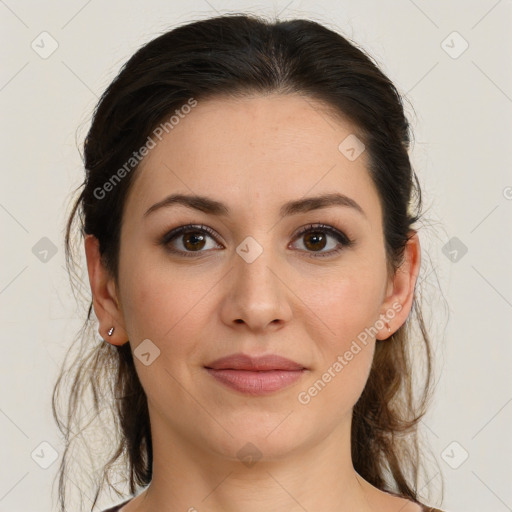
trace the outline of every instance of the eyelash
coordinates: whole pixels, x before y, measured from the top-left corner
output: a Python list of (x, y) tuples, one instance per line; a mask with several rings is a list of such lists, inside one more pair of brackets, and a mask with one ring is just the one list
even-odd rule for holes
[[(316, 258), (330, 256), (337, 254), (341, 251), (352, 246), (355, 241), (350, 239), (342, 232), (331, 226), (323, 224), (310, 224), (300, 229), (294, 238), (294, 240), (298, 239), (303, 235), (310, 232), (324, 232), (328, 233), (336, 239), (340, 245), (337, 249), (331, 250), (323, 253), (311, 251), (307, 251), (309, 257)], [(197, 257), (195, 253), (200, 253), (206, 251), (186, 251), (171, 249), (170, 242), (182, 235), (191, 232), (205, 232), (215, 239), (216, 235), (214, 231), (207, 226), (201, 225), (195, 225), (189, 224), (174, 229), (164, 235), (160, 242), (169, 252), (187, 257)]]

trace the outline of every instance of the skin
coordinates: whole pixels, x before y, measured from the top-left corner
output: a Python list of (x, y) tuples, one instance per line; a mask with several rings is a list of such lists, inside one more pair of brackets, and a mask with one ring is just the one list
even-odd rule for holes
[[(117, 346), (129, 341), (133, 352), (142, 341), (149, 338), (161, 353), (148, 367), (134, 356), (137, 373), (148, 397), (154, 452), (153, 480), (150, 486), (120, 510), (124, 512), (175, 511), (225, 512), (330, 511), (419, 512), (419, 505), (376, 489), (356, 473), (351, 461), (350, 432), (352, 409), (365, 387), (376, 343), (382, 343), (405, 322), (412, 305), (414, 288), (420, 265), (420, 244), (416, 233), (406, 246), (404, 262), (396, 275), (387, 274), (379, 197), (367, 170), (367, 152), (350, 162), (337, 147), (355, 129), (349, 122), (330, 116), (322, 104), (299, 95), (273, 95), (231, 99), (219, 98), (201, 102), (152, 149), (141, 164), (124, 208), (118, 282), (100, 263), (97, 240), (88, 234), (85, 245), (93, 302), (102, 338)], [(219, 384), (203, 367), (214, 359), (237, 352), (256, 355), (277, 353), (309, 368), (297, 383), (267, 396), (251, 397)], [(361, 333), (393, 308), (396, 303), (402, 308), (383, 326), (336, 376), (307, 404), (301, 404), (296, 396), (316, 382)], [(285, 202), (334, 191), (343, 193), (359, 203), (366, 215), (348, 207), (335, 206), (280, 218), (279, 209)], [(232, 214), (222, 218), (178, 205), (160, 209), (144, 218), (144, 211), (171, 193), (200, 194), (226, 203)], [(176, 250), (188, 251), (192, 258), (170, 253), (158, 241), (171, 229), (188, 224), (203, 224), (215, 230), (216, 240), (206, 233), (205, 244), (198, 249), (182, 234), (169, 244)], [(295, 236), (299, 228), (311, 223), (324, 223), (341, 231), (356, 242), (329, 257), (314, 256), (337, 248), (338, 240), (327, 233), (326, 245), (315, 245), (307, 235)], [(264, 252), (249, 264), (235, 250), (248, 235), (256, 239)], [(256, 446), (262, 456), (251, 468), (241, 462), (236, 454), (248, 441)], [(111, 325), (116, 327), (111, 338), (106, 334)]]

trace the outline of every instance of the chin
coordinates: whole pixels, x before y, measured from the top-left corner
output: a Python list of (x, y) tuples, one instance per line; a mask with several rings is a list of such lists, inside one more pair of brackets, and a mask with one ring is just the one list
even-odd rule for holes
[[(294, 414), (290, 408), (284, 413), (277, 414), (261, 413), (246, 416), (244, 420), (223, 423), (230, 435), (220, 427), (217, 431), (218, 435), (204, 439), (209, 446), (209, 451), (228, 461), (250, 462), (245, 466), (251, 467), (250, 461), (270, 461), (282, 459), (289, 457), (309, 444), (314, 444), (314, 438), (318, 436), (313, 429), (305, 429), (303, 424), (297, 416), (298, 424), (290, 421)], [(203, 434), (207, 435), (213, 433), (210, 431)]]

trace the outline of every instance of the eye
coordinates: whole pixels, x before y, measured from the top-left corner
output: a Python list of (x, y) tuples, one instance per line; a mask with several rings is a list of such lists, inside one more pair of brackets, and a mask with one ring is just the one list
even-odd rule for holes
[[(350, 239), (342, 232), (331, 226), (322, 224), (311, 224), (301, 229), (297, 234), (295, 239), (302, 239), (307, 252), (319, 253), (317, 254), (308, 254), (308, 256), (315, 257), (323, 257), (333, 255), (339, 253), (340, 251), (353, 245), (354, 241)], [(320, 252), (323, 249), (328, 245), (327, 241), (329, 237), (334, 238), (337, 242), (331, 250)]]
[[(307, 255), (311, 257), (323, 257), (336, 254), (342, 250), (353, 245), (354, 241), (349, 239), (344, 233), (331, 226), (322, 224), (311, 224), (301, 229), (295, 236), (295, 240), (303, 238), (303, 244), (305, 252), (314, 253)], [(215, 248), (215, 244), (211, 247), (207, 247), (207, 239), (208, 237), (215, 241), (216, 235), (212, 229), (203, 225), (185, 225), (177, 228), (164, 235), (160, 242), (169, 252), (189, 257), (195, 256), (194, 253), (199, 253), (206, 252), (202, 249), (210, 249)], [(328, 251), (321, 251), (326, 247), (329, 238), (335, 239), (334, 248)], [(217, 248), (223, 248), (218, 243)], [(179, 245), (174, 243), (179, 241)], [(175, 245), (182, 246), (177, 248)]]
[[(211, 228), (202, 225), (198, 226), (190, 225), (186, 225), (175, 229), (168, 233), (162, 238), (161, 242), (170, 252), (179, 254), (187, 257), (194, 256), (193, 252), (205, 252), (201, 250), (206, 246), (206, 238), (208, 237), (215, 238), (215, 233)], [(181, 248), (173, 248), (171, 243), (176, 240), (180, 241)]]

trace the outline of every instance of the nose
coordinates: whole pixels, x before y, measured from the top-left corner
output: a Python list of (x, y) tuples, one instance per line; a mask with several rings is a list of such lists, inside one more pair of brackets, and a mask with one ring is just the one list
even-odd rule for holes
[(232, 327), (242, 328), (242, 326), (256, 332), (265, 332), (270, 326), (274, 329), (282, 328), (291, 318), (292, 312), (290, 301), (293, 294), (284, 271), (275, 258), (270, 257), (271, 251), (265, 249), (257, 258), (252, 261), (236, 254), (234, 258), (234, 267), (226, 277), (225, 294), (221, 310), (221, 315), (224, 322)]

